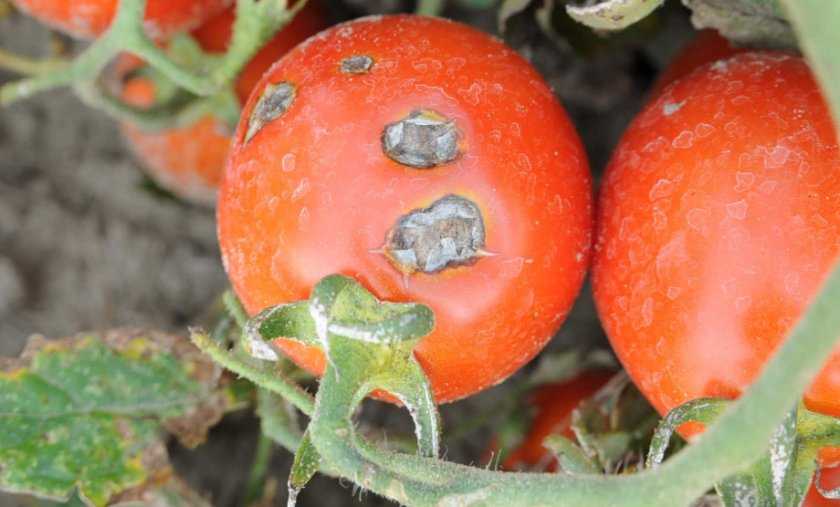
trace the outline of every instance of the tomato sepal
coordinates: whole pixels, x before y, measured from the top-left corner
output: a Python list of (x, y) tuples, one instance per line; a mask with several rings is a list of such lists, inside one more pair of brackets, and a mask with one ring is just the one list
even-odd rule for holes
[(281, 338), (320, 348), (325, 354), (329, 366), (342, 381), (356, 379), (353, 407), (373, 391), (382, 390), (396, 397), (408, 410), (414, 422), (419, 451), (423, 455), (437, 456), (439, 452), (440, 424), (436, 406), (428, 379), (413, 354), (413, 348), (419, 340), (434, 329), (434, 314), (428, 306), (412, 303), (381, 302), (352, 278), (340, 275), (324, 277), (313, 289), (309, 300), (274, 306), (263, 311), (245, 325), (243, 345), (245, 350), (258, 359), (276, 360), (282, 356), (272, 347), (273, 340)]
[(630, 462), (641, 453), (643, 442), (647, 442), (658, 416), (630, 381), (626, 373), (620, 372), (612, 377), (594, 396), (580, 404), (572, 413), (570, 427), (585, 455), (603, 471), (611, 471), (621, 464)]
[(304, 434), (295, 452), (293, 462), (288, 480), (288, 497), (287, 506), (294, 507), (299, 493), (312, 478), (321, 466), (321, 459), (320, 455), (312, 442), (309, 432), (307, 430)]

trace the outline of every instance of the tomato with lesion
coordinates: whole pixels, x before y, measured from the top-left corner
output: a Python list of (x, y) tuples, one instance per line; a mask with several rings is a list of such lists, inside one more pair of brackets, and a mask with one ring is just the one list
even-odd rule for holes
[[(322, 278), (334, 272), (354, 277), (381, 299), (425, 303), (435, 311), (435, 330), (417, 344), (416, 357), (428, 375), (438, 402), (458, 399), (499, 382), (534, 356), (553, 335), (570, 309), (588, 266), (591, 236), (591, 182), (584, 151), (564, 111), (535, 70), (501, 42), (466, 26), (444, 20), (410, 16), (368, 17), (332, 28), (293, 50), (264, 76), (245, 108), (221, 191), (218, 211), (219, 237), (226, 269), (237, 294), (251, 315), (269, 306), (307, 298), (312, 287)], [(321, 351), (281, 340), (277, 345), (302, 366), (320, 374), (325, 363)], [(425, 216), (429, 223), (408, 235), (399, 226)], [(464, 206), (440, 206), (452, 195)]]

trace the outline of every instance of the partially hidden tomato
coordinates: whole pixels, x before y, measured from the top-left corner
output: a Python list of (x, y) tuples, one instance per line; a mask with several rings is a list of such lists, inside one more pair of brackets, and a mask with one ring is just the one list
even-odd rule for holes
[(607, 371), (594, 370), (582, 373), (569, 380), (539, 386), (528, 399), (528, 403), (534, 410), (534, 416), (530, 426), (520, 445), (506, 456), (500, 465), (502, 469), (512, 471), (557, 471), (557, 458), (542, 444), (549, 435), (562, 435), (574, 441), (575, 436), (571, 428), (571, 414), (581, 403), (595, 394), (615, 373)]
[[(835, 129), (815, 80), (803, 59), (782, 53), (749, 52), (704, 65), (664, 87), (627, 129), (606, 171), (599, 202), (598, 225), (592, 283), (599, 314), (615, 351), (639, 388), (662, 414), (687, 401), (702, 397), (736, 398), (752, 382), (815, 295), (840, 251), (840, 156)], [(808, 409), (840, 418), (840, 351), (838, 347), (803, 398)]]
[[(586, 158), (575, 130), (546, 84), (527, 62), (496, 39), (460, 24), (440, 19), (403, 15), (365, 18), (336, 26), (292, 50), (263, 77), (244, 109), (222, 185), (217, 213), (219, 238), (225, 266), (235, 291), (251, 315), (271, 305), (305, 299), (318, 280), (335, 272), (354, 277), (382, 300), (423, 302), (435, 312), (435, 330), (418, 343), (415, 354), (430, 379), (437, 402), (459, 399), (501, 381), (534, 356), (562, 324), (581, 286), (591, 252), (591, 181)], [(300, 365), (319, 375), (324, 369), (323, 352), (279, 339), (277, 345)]]
[(840, 486), (840, 464), (835, 463), (833, 466), (827, 466), (821, 470), (819, 476), (814, 478), (814, 480), (801, 507), (838, 507), (840, 504), (840, 499), (834, 499), (828, 498), (822, 495), (817, 486), (817, 479), (819, 482), (819, 487), (826, 491), (837, 490)]
[[(147, 131), (129, 123), (121, 123), (121, 129), (129, 145), (151, 177), (164, 188), (189, 201), (213, 205), (229, 149), (232, 127), (213, 115), (208, 115), (188, 126), (157, 131)], [(298, 43), (326, 27), (326, 18), (317, 3), (313, 0), (254, 56), (240, 73), (235, 84), (236, 93), (241, 103), (246, 101), (249, 93), (264, 72), (279, 58)], [(235, 17), (235, 9), (231, 7), (207, 22), (192, 34), (203, 50), (212, 53), (221, 53), (225, 51), (232, 35), (232, 28)], [(148, 79), (132, 78), (124, 84), (122, 94), (124, 99), (137, 106), (150, 106), (154, 101), (155, 87)], [(123, 67), (139, 66), (132, 61)]]
[[(92, 38), (98, 36), (108, 28), (117, 10), (118, 0), (11, 0), (18, 8), (46, 24), (67, 34), (82, 38)], [(193, 29), (231, 4), (233, 0), (148, 0), (145, 14), (144, 25), (149, 36), (156, 39), (163, 39), (180, 31)]]

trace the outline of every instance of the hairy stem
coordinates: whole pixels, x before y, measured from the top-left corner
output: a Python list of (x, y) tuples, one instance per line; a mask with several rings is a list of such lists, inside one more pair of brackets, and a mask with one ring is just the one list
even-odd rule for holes
[(283, 377), (280, 372), (273, 364), (268, 367), (257, 366), (250, 358), (246, 360), (237, 356), (234, 352), (226, 350), (213, 340), (205, 332), (193, 331), (190, 336), (194, 344), (218, 363), (233, 372), (238, 374), (264, 388), (280, 395), (294, 405), (306, 415), (312, 415), (315, 409), (315, 404), (312, 396), (296, 384)]

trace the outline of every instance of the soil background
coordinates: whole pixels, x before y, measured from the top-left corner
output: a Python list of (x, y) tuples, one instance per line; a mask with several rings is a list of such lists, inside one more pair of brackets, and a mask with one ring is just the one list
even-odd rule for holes
[[(178, 202), (154, 190), (122, 142), (116, 123), (101, 113), (85, 107), (67, 90), (44, 94), (0, 110), (0, 356), (17, 356), (29, 334), (38, 333), (51, 337), (69, 336), (78, 332), (129, 326), (181, 332), (196, 321), (227, 285), (216, 244), (213, 211)], [(560, 31), (554, 39), (540, 33), (530, 11), (511, 19), (506, 39), (541, 71), (568, 110), (586, 145), (594, 173), (599, 176), (624, 128), (640, 108), (656, 72), (692, 34), (687, 13), (671, 1), (644, 34), (626, 41), (585, 36)], [(214, 428), (207, 443), (192, 452), (171, 444), (171, 456), (180, 474), (216, 506), (237, 506), (253, 455), (258, 427), (256, 419), (245, 412), (231, 415)], [(0, 48), (31, 56), (46, 55), (55, 39), (47, 29), (14, 11), (0, 19)], [(392, 505), (347, 484), (319, 477), (300, 495), (300, 506)], [(549, 349), (605, 343), (588, 289)], [(481, 414), (506, 395), (504, 384), (465, 401), (443, 407), (445, 427), (454, 427)], [(364, 14), (411, 10), (412, 4), (395, 0), (328, 2), (335, 21)], [(483, 428), (447, 445), (447, 458), (480, 466), (491, 430)], [(496, 34), (496, 7), (478, 11), (451, 1), (445, 15)], [(372, 403), (363, 416), (371, 423), (399, 429), (408, 427), (408, 417), (382, 404)], [(281, 484), (273, 505), (285, 505), (284, 483), (290, 462), (289, 454), (279, 448), (273, 454), (271, 474)], [(34, 500), (0, 494), (0, 507), (35, 505)], [(604, 48), (579, 51), (593, 40)], [(0, 71), (0, 84), (15, 76)]]

